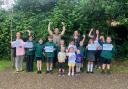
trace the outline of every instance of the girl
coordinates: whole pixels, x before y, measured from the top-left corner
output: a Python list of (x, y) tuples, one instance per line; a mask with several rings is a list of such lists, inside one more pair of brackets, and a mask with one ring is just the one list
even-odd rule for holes
[(58, 57), (59, 67), (59, 76), (62, 76), (60, 75), (64, 76), (64, 65), (66, 57), (65, 48), (66, 47), (61, 47), (61, 51), (58, 53)]
[(92, 48), (90, 51), (89, 47), (90, 45), (94, 45), (94, 40), (92, 39), (90, 39), (87, 47), (88, 51), (87, 52), (87, 57), (88, 61), (87, 68), (87, 73), (93, 73), (93, 63), (95, 60), (95, 52)]
[(82, 62), (82, 54), (81, 56), (80, 51), (81, 50), (77, 49), (76, 56), (76, 72), (78, 75), (81, 71), (80, 68), (81, 70)]
[(42, 69), (42, 63), (43, 51), (42, 52), (43, 46), (43, 40), (41, 38), (35, 46), (35, 55), (37, 62), (37, 73), (40, 74), (43, 72), (41, 71)]
[(93, 36), (92, 33), (94, 30), (92, 28), (89, 33), (89, 37), (94, 38), (94, 44), (96, 45), (97, 49), (95, 55), (95, 60), (96, 68), (101, 68), (100, 64), (101, 66), (100, 56), (102, 49), (102, 45), (104, 38), (104, 36), (100, 36), (100, 34), (99, 30), (96, 30)]
[(79, 45), (80, 45), (78, 49), (80, 50), (80, 53), (82, 57), (81, 69), (83, 66), (83, 59), (85, 58), (86, 54), (84, 44), (85, 39), (85, 35), (83, 35), (83, 39), (81, 40)]
[(75, 52), (77, 49), (76, 45), (75, 45), (73, 40), (71, 40), (69, 44), (68, 49), (72, 47), (74, 50)]
[(17, 32), (16, 35), (16, 40), (13, 44), (12, 42), (12, 46), (15, 45), (16, 49), (16, 53), (15, 62), (16, 72), (24, 71), (23, 70), (23, 61), (25, 53), (24, 45), (24, 41), (20, 38), (21, 36), (20, 32)]
[(73, 77), (74, 75), (74, 70), (75, 66), (76, 56), (75, 52), (74, 47), (70, 47), (68, 51), (67, 49), (66, 51), (68, 58), (68, 63), (69, 69), (68, 76), (72, 75)]
[(80, 39), (78, 31), (76, 31), (78, 30), (74, 31), (73, 38), (74, 44), (77, 46), (75, 47), (79, 47)]

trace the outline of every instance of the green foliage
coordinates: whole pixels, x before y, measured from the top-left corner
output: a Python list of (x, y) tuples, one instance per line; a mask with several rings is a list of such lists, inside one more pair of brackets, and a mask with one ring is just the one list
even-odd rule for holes
[[(66, 25), (66, 34), (65, 38), (67, 38), (72, 35), (72, 34), (74, 30), (78, 30), (83, 34), (87, 34), (87, 33), (92, 27), (98, 29), (100, 29), (104, 34), (105, 35), (110, 35), (112, 36), (114, 40), (113, 39), (114, 43), (116, 38), (117, 38), (117, 34), (115, 33), (113, 29), (110, 25), (111, 20), (114, 19), (114, 20), (119, 22), (120, 24), (121, 25), (128, 26), (128, 1), (126, 0), (16, 0), (13, 10), (13, 23), (12, 21), (13, 27), (13, 38), (15, 38), (15, 33), (20, 30), (24, 39), (26, 36), (26, 30), (31, 29), (35, 34), (35, 38), (37, 39), (41, 38), (46, 39), (48, 34), (47, 29), (48, 21), (52, 21), (52, 27), (50, 28), (55, 29), (53, 28), (58, 27), (60, 31), (62, 28), (61, 22), (64, 21)], [(10, 28), (11, 10), (9, 11), (3, 11), (1, 8), (0, 13), (0, 57), (9, 56), (10, 54)], [(126, 48), (127, 43), (122, 43), (124, 44), (117, 48), (122, 54), (120, 55), (125, 56), (123, 53), (128, 53), (125, 50), (120, 47)], [(109, 21), (109, 23), (106, 22)], [(127, 37), (126, 40), (128, 39)]]
[(11, 61), (6, 59), (2, 59), (2, 61), (0, 58), (0, 71), (2, 71), (10, 67), (11, 65)]

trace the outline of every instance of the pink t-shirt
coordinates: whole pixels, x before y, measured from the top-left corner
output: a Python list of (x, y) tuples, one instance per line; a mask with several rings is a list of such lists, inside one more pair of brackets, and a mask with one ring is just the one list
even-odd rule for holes
[(21, 39), (19, 39), (15, 40), (20, 42), (20, 46), (18, 47), (16, 47), (16, 56), (23, 56), (25, 53), (24, 45), (25, 45), (24, 41)]

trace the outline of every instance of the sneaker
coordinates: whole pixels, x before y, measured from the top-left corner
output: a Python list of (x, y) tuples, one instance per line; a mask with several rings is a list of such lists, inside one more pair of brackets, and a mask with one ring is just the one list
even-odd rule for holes
[(74, 76), (74, 73), (70, 74), (73, 76)]
[(50, 70), (49, 73), (53, 73), (53, 70)]
[(59, 78), (61, 75), (62, 74), (58, 74)]
[(40, 71), (37, 71), (37, 74), (40, 74)]
[(94, 74), (93, 70), (92, 72), (89, 73)]
[(88, 71), (85, 73), (89, 74), (91, 72)]
[(50, 73), (50, 71), (46, 71), (46, 74)]
[(62, 74), (63, 77), (66, 75)]
[(17, 73), (21, 72), (17, 70), (16, 73)]
[(70, 76), (70, 72), (69, 71), (68, 76)]
[(42, 74), (42, 71), (39, 71), (40, 74)]

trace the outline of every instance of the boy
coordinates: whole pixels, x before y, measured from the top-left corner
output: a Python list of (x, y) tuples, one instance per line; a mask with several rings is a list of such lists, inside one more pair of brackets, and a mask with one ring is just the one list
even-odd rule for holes
[[(112, 57), (114, 50), (113, 45), (111, 45), (112, 49), (110, 50), (105, 50), (103, 46), (103, 51), (101, 52), (102, 64), (103, 62), (102, 67), (102, 73), (105, 73), (105, 68), (107, 68), (107, 73), (110, 74), (111, 73), (110, 70), (110, 66), (112, 61)], [(104, 47), (104, 44), (111, 44), (112, 39), (110, 38), (112, 37), (107, 37), (106, 43), (103, 44)]]
[(60, 75), (64, 76), (64, 66), (66, 58), (65, 47), (61, 47), (61, 49), (59, 50), (62, 50), (58, 53), (58, 57), (59, 67), (59, 76), (62, 76)]
[(26, 51), (27, 60), (26, 61), (26, 68), (27, 72), (33, 72), (33, 68), (34, 56), (34, 48), (35, 42), (33, 41), (33, 37), (30, 35), (27, 42), (32, 42), (33, 46), (32, 48), (27, 48)]
[(47, 69), (46, 73), (48, 73), (52, 72), (53, 68), (53, 62), (55, 55), (56, 46), (54, 42), (53, 44), (53, 36), (48, 36), (48, 42), (46, 42), (44, 46), (45, 48), (44, 49), (47, 57), (47, 61), (46, 65)]
[(42, 73), (41, 69), (42, 71), (42, 67), (43, 53), (43, 49), (42, 51), (43, 47), (43, 40), (41, 39), (40, 38), (38, 42), (35, 46), (35, 55), (37, 63), (37, 73), (40, 74)]

